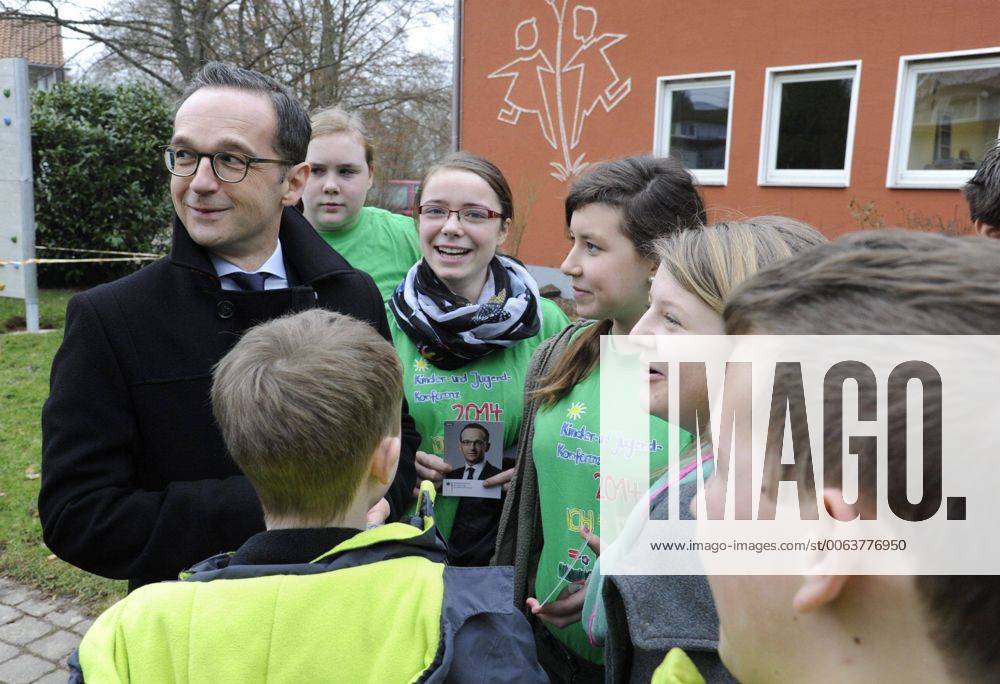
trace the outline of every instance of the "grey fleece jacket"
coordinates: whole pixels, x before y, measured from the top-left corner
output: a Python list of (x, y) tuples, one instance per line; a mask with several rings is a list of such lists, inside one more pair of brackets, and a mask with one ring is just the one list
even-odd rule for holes
[[(718, 657), (718, 618), (707, 580), (704, 576), (663, 575), (659, 576), (620, 576), (606, 577), (603, 595), (608, 625), (605, 653), (606, 682), (649, 682), (654, 671), (671, 648), (677, 647), (685, 650), (708, 683), (735, 682)], [(692, 519), (687, 506), (696, 493), (697, 482), (689, 482), (679, 487), (681, 517), (685, 519)], [(668, 501), (666, 497), (653, 507), (650, 514), (651, 519), (668, 519)]]

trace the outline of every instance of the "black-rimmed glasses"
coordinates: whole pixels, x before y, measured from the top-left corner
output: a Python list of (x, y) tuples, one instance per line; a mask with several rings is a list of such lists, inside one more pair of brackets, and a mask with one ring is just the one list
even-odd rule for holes
[(234, 152), (203, 153), (189, 148), (171, 145), (162, 146), (164, 161), (169, 172), (177, 177), (188, 177), (194, 175), (202, 158), (209, 158), (213, 172), (220, 181), (228, 183), (238, 183), (245, 179), (252, 164), (261, 164), (265, 163), (289, 165), (294, 165), (293, 161), (253, 157)]

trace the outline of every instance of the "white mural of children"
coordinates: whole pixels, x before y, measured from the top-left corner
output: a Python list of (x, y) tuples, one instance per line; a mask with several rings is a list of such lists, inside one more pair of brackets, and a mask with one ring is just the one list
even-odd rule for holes
[[(572, 20), (572, 40), (567, 16), (568, 0), (543, 0), (552, 11), (554, 24), (540, 27), (538, 18), (533, 16), (520, 22), (514, 30), (516, 58), (490, 74), (488, 78), (509, 78), (510, 82), (497, 118), (502, 123), (517, 125), (523, 113), (537, 116), (543, 136), (550, 146), (561, 154), (561, 160), (549, 162), (555, 170), (550, 175), (563, 182), (582, 172), (589, 164), (584, 161), (585, 153), (574, 152), (581, 141), (585, 121), (600, 104), (606, 113), (615, 108), (631, 91), (631, 78), (620, 78), (607, 51), (627, 37), (624, 33), (598, 33), (598, 13), (592, 6), (573, 5)], [(548, 53), (540, 47), (540, 34), (555, 37)], [(563, 58), (573, 50), (568, 60)]]
[(571, 142), (571, 148), (575, 148), (579, 143), (585, 120), (599, 104), (609, 113), (631, 91), (631, 78), (622, 81), (607, 54), (608, 49), (622, 41), (627, 35), (608, 33), (596, 35), (597, 13), (593, 7), (575, 6), (573, 14), (573, 37), (581, 44), (563, 67), (564, 75), (576, 71), (577, 82)]
[(537, 49), (539, 38), (536, 18), (532, 17), (519, 23), (515, 30), (515, 46), (517, 51), (524, 54), (490, 74), (488, 78), (511, 78), (504, 102), (508, 106), (500, 110), (497, 120), (513, 125), (517, 124), (522, 114), (535, 114), (538, 118), (544, 138), (554, 150), (557, 146), (544, 74), (554, 75), (555, 71), (550, 61), (542, 49)]

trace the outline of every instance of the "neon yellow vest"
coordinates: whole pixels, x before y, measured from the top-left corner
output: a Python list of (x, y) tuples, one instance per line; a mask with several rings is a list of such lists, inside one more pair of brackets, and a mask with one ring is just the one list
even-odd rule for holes
[(678, 648), (672, 648), (667, 654), (662, 662), (653, 673), (650, 684), (706, 684), (704, 679), (699, 672), (694, 664), (684, 651)]
[[(433, 517), (424, 516), (424, 531), (407, 524), (395, 523), (362, 532), (307, 565), (228, 567), (222, 556), (205, 562), (218, 566), (206, 570), (203, 562), (183, 581), (147, 585), (125, 598), (99, 617), (81, 642), (79, 660), (86, 682), (302, 682), (325, 681), (364, 682), (414, 682), (434, 664), (441, 637), (441, 614), (444, 589), (443, 564), (417, 554), (385, 559), (398, 553), (385, 551), (403, 545), (433, 557)], [(239, 578), (240, 573), (283, 573)]]

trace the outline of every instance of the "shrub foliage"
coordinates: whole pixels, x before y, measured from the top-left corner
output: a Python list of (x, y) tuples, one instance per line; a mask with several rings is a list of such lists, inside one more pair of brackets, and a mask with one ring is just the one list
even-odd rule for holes
[[(52, 247), (158, 253), (167, 251), (172, 210), (168, 192), (169, 177), (156, 146), (168, 142), (172, 131), (171, 107), (156, 90), (140, 84), (109, 88), (91, 84), (63, 83), (48, 91), (35, 91), (32, 101), (32, 142), (37, 244)], [(39, 281), (43, 286), (90, 285), (110, 280), (138, 269), (140, 262), (112, 262), (101, 264), (39, 265)], [(97, 257), (39, 250), (39, 258)]]

